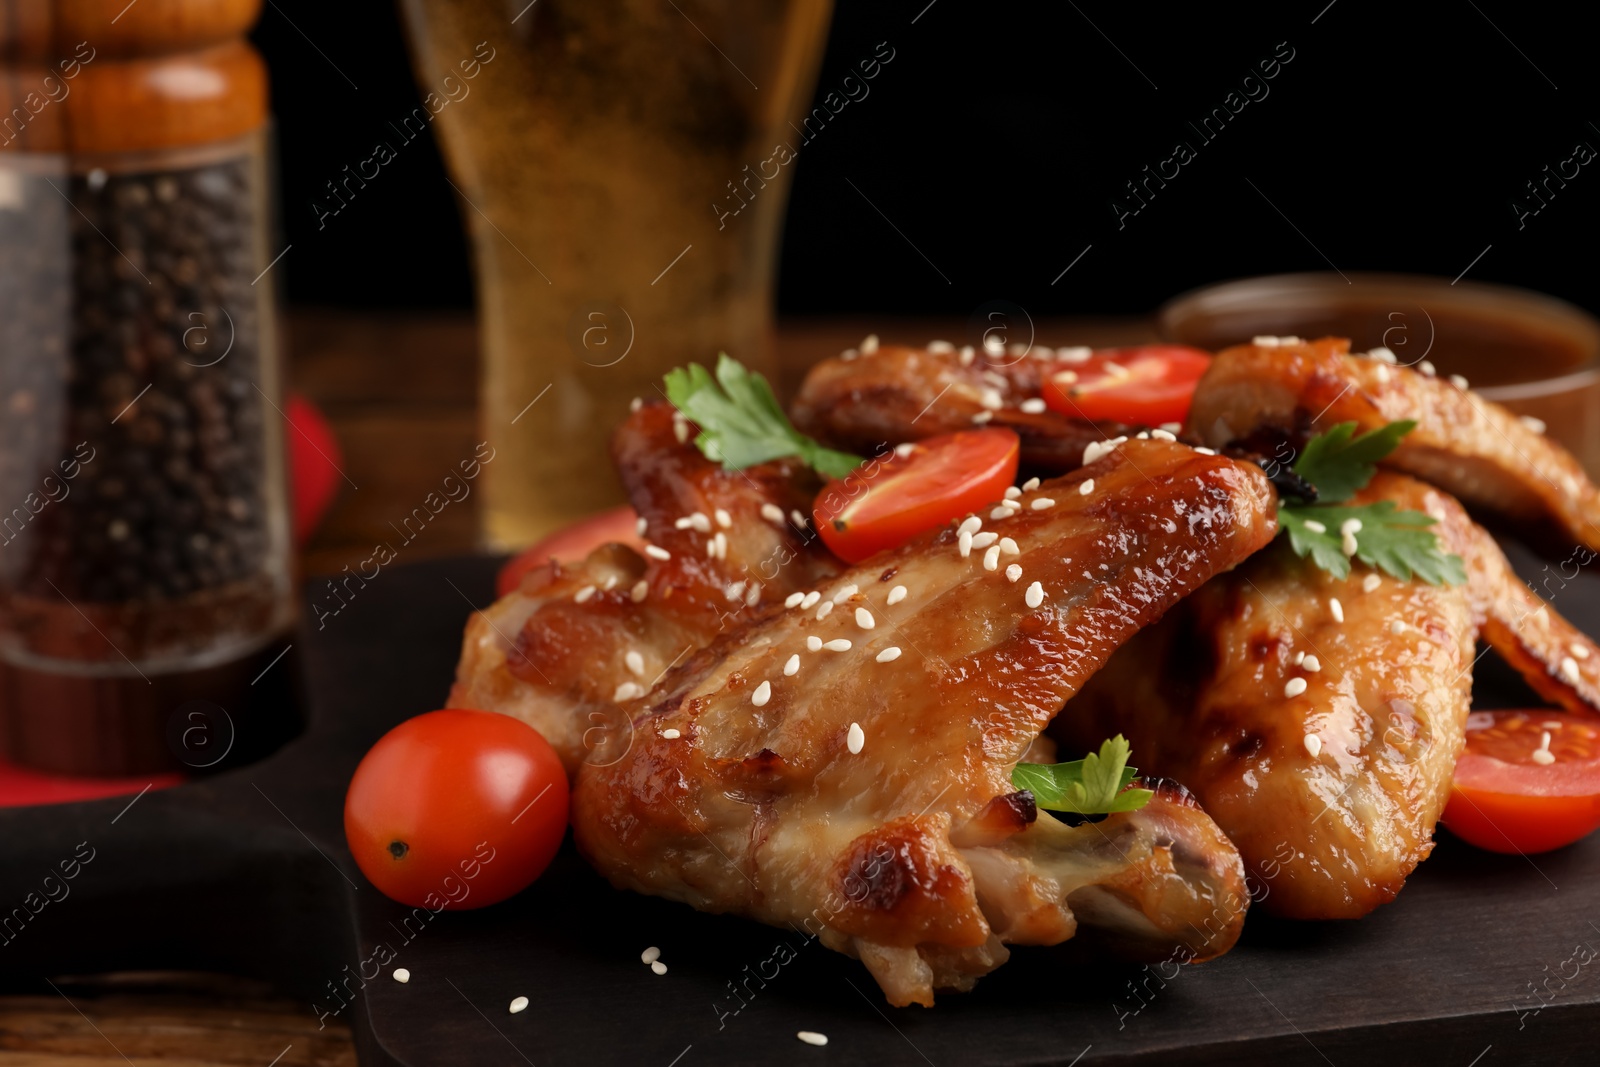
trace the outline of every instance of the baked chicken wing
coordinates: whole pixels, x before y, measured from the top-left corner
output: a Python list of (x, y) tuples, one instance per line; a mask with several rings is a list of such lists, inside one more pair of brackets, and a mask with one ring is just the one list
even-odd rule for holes
[(1088, 930), (1122, 953), (1208, 959), (1233, 945), (1248, 901), (1237, 853), (1206, 815), (1174, 787), (1163, 788), (1146, 808), (1075, 826), (1038, 813), (1009, 777), (1026, 752), (1049, 759), (1040, 731), (1118, 646), (1212, 576), (1250, 556), (1275, 533), (1275, 495), (1259, 468), (1164, 440), (1133, 440), (1076, 474), (1023, 492), (1021, 511), (973, 533), (974, 520), (927, 534), (828, 580), (786, 611), (743, 627), (693, 657), (635, 705), (634, 744), (620, 761), (581, 768), (573, 800), (574, 837), (582, 853), (617, 886), (807, 931), (834, 949), (861, 958), (893, 1004), (931, 1004), (935, 988), (964, 989), (1007, 958), (1005, 943), (1054, 944)]

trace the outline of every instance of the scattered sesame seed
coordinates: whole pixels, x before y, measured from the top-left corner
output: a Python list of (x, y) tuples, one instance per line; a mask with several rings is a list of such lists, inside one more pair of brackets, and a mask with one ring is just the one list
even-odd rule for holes
[(859, 587), (854, 583), (849, 583), (842, 587), (833, 595), (832, 599), (835, 604), (840, 604), (854, 596), (859, 592)]
[(629, 650), (624, 657), (626, 667), (632, 673), (637, 676), (642, 676), (644, 669), (644, 662), (642, 654), (635, 650)]
[(1341, 602), (1336, 598), (1330, 598), (1328, 604), (1331, 615), (1337, 623), (1343, 623), (1345, 619), (1344, 613)]
[(799, 669), (801, 660), (797, 653), (791, 655), (784, 665), (783, 674), (788, 677), (796, 675)]
[(999, 534), (992, 531), (988, 531), (974, 535), (973, 540), (973, 549), (984, 549), (996, 543), (999, 539)]
[(870, 611), (864, 607), (856, 607), (854, 617), (858, 627), (864, 630), (872, 630), (875, 626), (875, 620)]
[(1375, 369), (1375, 375), (1378, 381), (1383, 384), (1387, 384), (1391, 378), (1391, 373), (1387, 365), (1380, 363)]
[(903, 459), (909, 456), (915, 451), (916, 445), (912, 442), (905, 442), (895, 446), (894, 453), (897, 457)]
[(982, 425), (986, 424), (992, 420), (993, 416), (993, 412), (989, 410), (984, 410), (974, 415), (971, 420), (972, 424)]
[(798, 591), (791, 594), (785, 599), (784, 604), (786, 608), (795, 608), (802, 604), (806, 594)]
[(1079, 484), (1079, 494), (1085, 496), (1090, 495), (1093, 491), (1095, 483), (1093, 479), (1088, 479)]
[(1216, 451), (1210, 448), (1201, 446), (1196, 446), (1192, 449), (1195, 453), (1210, 456), (1216, 456)]
[(828, 651), (837, 652), (842, 652), (849, 651), (852, 646), (851, 640), (839, 638), (822, 643), (821, 648)]
[(509, 1012), (513, 1014), (519, 1013), (525, 1010), (529, 1005), (529, 999), (525, 996), (518, 996), (511, 1001), (509, 1007)]
[(712, 540), (712, 544), (715, 546), (717, 558), (725, 560), (727, 557), (727, 550), (728, 542), (725, 532), (718, 531)]
[(391, 973), (392, 978), (399, 983), (404, 984), (409, 983), (411, 975), (409, 969), (402, 967), (394, 969)]
[(1004, 497), (1008, 500), (1015, 500), (1021, 496), (1022, 490), (1014, 486), (1008, 486), (1004, 493)]
[(613, 695), (613, 702), (619, 703), (634, 699), (644, 694), (644, 690), (636, 683), (630, 681), (621, 683), (615, 689)]
[(1140, 440), (1150, 440), (1150, 433), (1147, 431), (1140, 431), (1135, 435), (1135, 439)]
[(1542, 722), (1541, 726), (1547, 730), (1558, 730), (1563, 727), (1563, 723), (1553, 720)]
[(790, 513), (791, 522), (798, 528), (805, 529), (807, 525), (807, 520), (805, 515), (798, 509), (792, 509)]
[(907, 595), (907, 588), (903, 585), (896, 585), (889, 593), (886, 599), (887, 604), (892, 605), (896, 604), (905, 599)]
[(982, 407), (991, 412), (998, 410), (1003, 407), (1003, 399), (999, 391), (989, 386), (981, 391), (979, 401)]
[(1176, 434), (1166, 429), (1156, 429), (1149, 432), (1152, 439), (1174, 442), (1177, 440)]
[(689, 516), (692, 527), (698, 532), (707, 533), (711, 531), (711, 519), (702, 512), (696, 511)]
[[(993, 386), (998, 389), (1003, 389), (1007, 387), (1009, 383), (1005, 377), (994, 371), (990, 370), (986, 370), (982, 372), (982, 378)], [(1020, 355), (1021, 353), (1012, 353)]]
[(640, 516), (636, 521), (635, 527), (636, 533), (639, 537), (643, 537), (646, 533), (648, 528), (648, 523), (646, 517)]
[(1031, 503), (1031, 508), (1036, 511), (1044, 510), (1054, 506), (1055, 502), (1054, 498), (1042, 497), (1037, 497)]
[(739, 581), (729, 584), (724, 591), (726, 599), (730, 601), (738, 601), (744, 594), (747, 583), (744, 579)]
[(985, 571), (996, 571), (999, 565), (1000, 549), (998, 545), (987, 548), (982, 561)]
[(831, 612), (835, 606), (833, 600), (823, 601), (818, 608), (814, 617), (818, 621), (825, 619)]
[(761, 598), (761, 585), (754, 582), (745, 597), (745, 602), (746, 606), (753, 607), (759, 603)]
[(852, 722), (847, 733), (847, 748), (851, 754), (859, 754), (864, 746), (864, 732), (858, 723)]
[(641, 952), (641, 962), (647, 965), (654, 962), (660, 958), (661, 950), (657, 946), (652, 946)]
[(647, 580), (641, 579), (635, 583), (630, 592), (631, 600), (636, 603), (642, 601), (647, 596), (649, 587)]
[(714, 512), (714, 517), (717, 524), (724, 529), (731, 528), (732, 524), (732, 517), (726, 509), (718, 508)]
[(806, 638), (806, 645), (808, 650), (813, 652), (821, 650), (822, 646), (822, 642), (820, 638), (814, 635), (811, 635)]
[(1040, 479), (1037, 477), (1032, 477), (1024, 482), (1021, 488), (1023, 492), (1029, 492), (1038, 489), (1040, 484)]
[(964, 519), (957, 529), (958, 534), (976, 534), (981, 530), (982, 524), (982, 520), (975, 515)]
[(1309, 754), (1314, 758), (1319, 756), (1322, 749), (1322, 743), (1321, 738), (1317, 734), (1311, 733), (1304, 736), (1304, 745)]
[(963, 347), (959, 350), (958, 357), (959, 364), (963, 367), (970, 366), (975, 357), (975, 351), (973, 347), (969, 345)]
[(1300, 665), (1303, 669), (1309, 673), (1316, 673), (1320, 672), (1320, 659), (1315, 655), (1306, 655)]
[(1549, 765), (1555, 763), (1555, 756), (1547, 749), (1538, 749), (1531, 753), (1531, 757), (1534, 762), (1543, 765)]
[(591, 584), (583, 586), (574, 596), (574, 601), (581, 604), (586, 602), (596, 593), (596, 587)]
[(1297, 651), (1293, 659), (1293, 663), (1297, 666), (1302, 665), (1307, 655), (1305, 651), (1301, 650), (1302, 651)]
[(1364, 577), (1362, 584), (1363, 592), (1370, 593), (1378, 589), (1381, 584), (1381, 577), (1374, 573)]
[(1314, 520), (1305, 520), (1304, 525), (1309, 531), (1319, 534), (1326, 533), (1326, 526), (1321, 522)]
[(759, 707), (766, 705), (770, 699), (772, 691), (771, 685), (769, 681), (763, 681), (753, 692), (751, 698), (751, 702), (754, 706)]
[(990, 520), (1001, 520), (1010, 517), (1013, 513), (1012, 509), (1004, 506), (996, 506), (989, 514)]
[(1568, 646), (1571, 654), (1575, 659), (1582, 660), (1587, 659), (1590, 653), (1588, 648), (1578, 641), (1573, 641)]
[(1577, 685), (1580, 680), (1579, 668), (1576, 660), (1571, 655), (1561, 659), (1558, 670), (1560, 678), (1570, 685)]
[(852, 361), (859, 357), (859, 351), (855, 348), (847, 348), (841, 352), (839, 358), (844, 361)]
[(685, 530), (690, 528), (692, 524), (690, 517), (682, 517), (674, 521), (674, 528), (678, 530)]
[(662, 560), (669, 560), (672, 554), (667, 550), (653, 544), (645, 545), (645, 554), (653, 559)]
[(763, 518), (776, 525), (782, 527), (785, 523), (785, 519), (781, 508), (771, 503), (764, 503), (760, 509), (760, 513)]
[(1341, 523), (1340, 529), (1341, 535), (1346, 535), (1360, 532), (1363, 528), (1362, 520), (1358, 518), (1352, 517)]
[(1020, 550), (1015, 540), (1009, 537), (1002, 537), (997, 543), (1003, 555), (1014, 556), (1020, 554)]
[(1034, 397), (1022, 401), (1019, 407), (1022, 412), (1030, 414), (1043, 414), (1046, 410), (1046, 402), (1041, 398)]
[(819, 591), (811, 591), (806, 593), (800, 604), (801, 610), (808, 610), (816, 605), (822, 596)]
[(1279, 339), (1275, 336), (1269, 335), (1259, 335), (1252, 338), (1252, 345), (1259, 347), (1278, 347), (1279, 343)]
[(1448, 379), (1450, 383), (1459, 389), (1464, 391), (1469, 388), (1469, 382), (1464, 376), (1457, 374), (1451, 374)]
[(1406, 623), (1400, 620), (1393, 620), (1388, 624), (1388, 629), (1391, 634), (1397, 636), (1404, 634), (1407, 629)]
[(1384, 346), (1378, 346), (1367, 353), (1367, 357), (1386, 364), (1396, 364), (1398, 360), (1394, 353), (1388, 348)]
[(1030, 608), (1038, 608), (1042, 603), (1045, 595), (1040, 582), (1035, 581), (1026, 589), (1025, 596), (1025, 603)]
[(604, 590), (608, 591), (614, 588), (617, 583), (617, 576), (613, 574), (607, 577), (602, 587)]
[(1072, 346), (1058, 349), (1057, 356), (1059, 360), (1071, 363), (1081, 363), (1092, 357), (1093, 351), (1089, 346)]
[(680, 445), (688, 441), (688, 427), (687, 423), (681, 416), (675, 415), (673, 422), (675, 438)]
[(666, 974), (668, 969), (665, 964), (658, 960), (651, 963), (650, 967), (653, 973), (659, 976)]
[(926, 350), (931, 353), (950, 353), (955, 351), (955, 346), (948, 341), (942, 340), (933, 340), (928, 343)]
[(1182, 424), (1179, 422), (1166, 422), (1161, 424), (1159, 428), (1163, 431), (1174, 434), (1182, 430)]
[(1437, 372), (1433, 364), (1427, 360), (1423, 360), (1416, 365), (1419, 372), (1428, 377), (1435, 377)]
[(1014, 583), (1019, 580), (1022, 574), (1022, 569), (1019, 564), (1012, 563), (1006, 569), (1005, 574), (1008, 581)]
[(1520, 417), (1520, 421), (1524, 427), (1536, 434), (1545, 434), (1548, 425), (1542, 420), (1533, 416), (1524, 415)]
[(1285, 697), (1290, 698), (1296, 697), (1304, 693), (1308, 686), (1306, 679), (1299, 677), (1289, 678), (1284, 687)]
[(969, 556), (972, 548), (973, 535), (967, 532), (963, 532), (958, 535), (958, 552), (961, 558), (965, 558)]
[(815, 1046), (825, 1046), (828, 1042), (827, 1036), (819, 1032), (805, 1031), (798, 1031), (796, 1035), (799, 1040), (808, 1044)]
[(661, 732), (662, 738), (671, 740), (680, 738), (681, 734), (679, 730), (675, 728), (667, 728)]
[(879, 346), (879, 337), (875, 334), (869, 334), (862, 342), (860, 346), (860, 353), (863, 355), (870, 355), (876, 352)]
[(900, 657), (902, 653), (898, 646), (889, 646), (878, 653), (874, 660), (879, 663), (885, 663), (892, 662)]
[(643, 402), (641, 397), (635, 397), (630, 402), (630, 412), (636, 413), (641, 409)]

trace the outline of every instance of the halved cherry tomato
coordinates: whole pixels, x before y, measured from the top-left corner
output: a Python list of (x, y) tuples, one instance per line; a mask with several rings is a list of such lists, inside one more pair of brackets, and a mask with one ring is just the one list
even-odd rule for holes
[(1151, 426), (1185, 420), (1198, 381), (1210, 364), (1211, 356), (1200, 349), (1171, 344), (1155, 344), (1122, 348), (1100, 349), (1082, 364), (1062, 364), (1044, 376), (1043, 397), (1050, 408), (1070, 417), (1094, 421), (1104, 420)]
[(1478, 847), (1501, 853), (1535, 853), (1565, 846), (1600, 828), (1600, 721), (1546, 709), (1472, 713), (1467, 722), (1467, 748), (1456, 764), (1453, 792), (1441, 819), (1451, 832)]
[(518, 587), (524, 574), (550, 560), (577, 561), (604, 543), (621, 543), (642, 550), (643, 544), (636, 531), (637, 515), (631, 506), (621, 506), (598, 514), (557, 531), (514, 557), (501, 568), (496, 578), (496, 594), (502, 598)]
[(813, 512), (816, 527), (829, 549), (847, 562), (855, 563), (997, 500), (1014, 481), (1019, 462), (1020, 440), (1015, 432), (1001, 427), (938, 435), (913, 443), (882, 462), (868, 461), (845, 478), (828, 483), (816, 499)]
[(493, 712), (453, 709), (430, 712), (405, 721), (383, 736), (359, 763), (345, 797), (344, 822), (347, 841), (360, 870), (383, 894), (408, 905), (463, 910), (494, 904), (521, 891), (544, 871), (557, 851), (565, 833), (569, 802), (567, 777), (556, 753), (540, 734), (521, 720)]

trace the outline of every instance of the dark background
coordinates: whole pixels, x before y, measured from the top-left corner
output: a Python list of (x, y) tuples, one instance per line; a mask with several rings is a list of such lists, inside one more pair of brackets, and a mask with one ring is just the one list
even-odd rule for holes
[[(1600, 161), (1586, 167), (1520, 228), (1511, 202), (1582, 141), (1600, 147), (1592, 42), (1575, 21), (1578, 10), (1487, 0), (1432, 3), (1310, 0), (1266, 6), (1162, 5), (1086, 0), (1074, 4), (943, 0), (870, 4), (840, 0), (819, 85), (828, 89), (884, 39), (897, 51), (862, 101), (848, 105), (799, 159), (783, 247), (779, 311), (965, 314), (989, 299), (1013, 300), (1037, 315), (1141, 312), (1194, 285), (1250, 274), (1302, 270), (1397, 270), (1457, 277), (1482, 253), (1467, 277), (1538, 288), (1600, 312), (1592, 255)], [(396, 9), (384, 1), (269, 0), (255, 36), (273, 71), (287, 240), (317, 252), (285, 264), (289, 298), (300, 305), (470, 307), (472, 282), (457, 207), (433, 144), (408, 152), (331, 227), (319, 233), (309, 203), (328, 176), (365, 155), (374, 131), (417, 104)], [(1282, 43), (1295, 58), (1209, 145), (1188, 129)], [(1168, 156), (1182, 137), (1199, 155), (1120, 229), (1112, 205), (1126, 182)], [(893, 221), (903, 238), (846, 183), (848, 177)]]

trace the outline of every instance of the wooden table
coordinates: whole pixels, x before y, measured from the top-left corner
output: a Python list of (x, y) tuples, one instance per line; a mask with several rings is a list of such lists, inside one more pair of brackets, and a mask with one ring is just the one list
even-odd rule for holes
[[(344, 451), (346, 472), (360, 490), (345, 489), (301, 558), (305, 575), (332, 573), (365, 557), (388, 533), (387, 522), (433, 488), (433, 470), (471, 451), (476, 438), (476, 327), (466, 314), (355, 314), (325, 309), (293, 312), (288, 323), (289, 382), (327, 412)], [(143, 973), (100, 976), (53, 976), (50, 982), (21, 983), (0, 971), (7, 995), (0, 996), (0, 1067), (120, 1067), (129, 1061), (174, 1066), (328, 1067), (356, 1064), (349, 1028), (335, 1020), (322, 1030), (307, 1005), (245, 978), (187, 973)], [(882, 319), (789, 320), (779, 328), (780, 389), (791, 395), (808, 367), (876, 332), (884, 342), (922, 344), (938, 336), (963, 344), (971, 329), (966, 320)], [(1039, 344), (1111, 345), (1154, 338), (1154, 326), (1145, 318), (1045, 320), (1036, 324)], [(471, 511), (448, 509), (418, 539), (415, 558), (472, 552), (476, 546), (476, 525)]]

